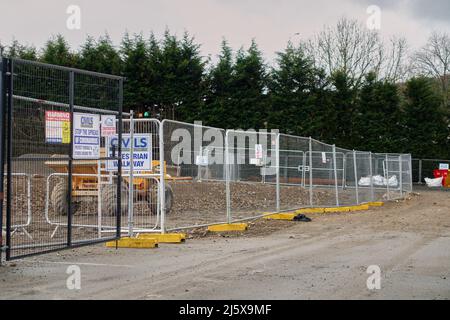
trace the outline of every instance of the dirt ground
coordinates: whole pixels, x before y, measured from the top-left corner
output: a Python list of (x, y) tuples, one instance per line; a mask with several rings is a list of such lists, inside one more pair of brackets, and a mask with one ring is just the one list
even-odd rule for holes
[[(450, 299), (450, 192), (420, 191), (420, 195), (414, 195), (406, 201), (389, 203), (384, 207), (364, 212), (321, 215), (309, 215), (314, 221), (307, 223), (257, 220), (251, 223), (249, 231), (242, 234), (209, 234), (203, 229), (197, 229), (189, 235), (186, 243), (178, 245), (161, 244), (158, 249), (108, 249), (101, 245), (60, 252), (12, 262), (0, 268), (0, 299), (251, 299)], [(381, 268), (381, 289), (372, 291), (367, 288), (367, 267), (376, 264)], [(79, 265), (81, 272), (81, 290), (67, 290), (67, 268), (72, 265)]]
[[(214, 223), (222, 223), (227, 221), (225, 182), (210, 182), (184, 181), (170, 184), (173, 191), (173, 205), (166, 219), (166, 227), (169, 229)], [(63, 226), (53, 235), (57, 224), (67, 226), (67, 216), (54, 211), (49, 199), (48, 222), (44, 216), (47, 192), (46, 179), (42, 177), (34, 177), (30, 182), (30, 200), (29, 207), (32, 218), (30, 225), (24, 227), (32, 239), (22, 232), (16, 232), (12, 240), (13, 247), (32, 245), (36, 243), (50, 243), (63, 242), (66, 238), (66, 230)], [(265, 212), (272, 212), (276, 210), (276, 185), (256, 183), (240, 183), (232, 182), (231, 187), (231, 203), (233, 220), (242, 219), (260, 215)], [(73, 228), (74, 240), (94, 239), (97, 237), (98, 211), (98, 204), (97, 197), (83, 197), (74, 201), (72, 224), (94, 226), (90, 228)], [(27, 186), (27, 178), (20, 176), (13, 179), (12, 213), (12, 226), (25, 225), (28, 217)], [(309, 205), (309, 190), (299, 186), (282, 186), (280, 193), (280, 204), (282, 210), (295, 209)], [(151, 209), (156, 207), (155, 200), (156, 196), (154, 192), (151, 197), (152, 201), (148, 202), (144, 199), (135, 199), (134, 208), (134, 214), (135, 226), (150, 229), (158, 224), (158, 218)], [(333, 206), (335, 202), (335, 191), (331, 188), (313, 188), (313, 200), (315, 205), (326, 206)], [(352, 198), (355, 189), (342, 189), (339, 196), (342, 204), (356, 202)], [(116, 218), (107, 212), (102, 212), (102, 225), (114, 229), (116, 224)], [(49, 189), (50, 194), (56, 184), (61, 179), (53, 177), (50, 181)], [(127, 221), (127, 212), (123, 211), (122, 221)], [(6, 224), (6, 206), (4, 206), (4, 224)]]

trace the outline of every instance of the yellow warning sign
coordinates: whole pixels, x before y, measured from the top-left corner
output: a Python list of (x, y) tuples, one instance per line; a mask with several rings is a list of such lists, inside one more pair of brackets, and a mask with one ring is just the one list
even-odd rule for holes
[(71, 122), (66, 121), (62, 122), (62, 143), (65, 144), (69, 144), (70, 142), (71, 135), (70, 132), (70, 123)]

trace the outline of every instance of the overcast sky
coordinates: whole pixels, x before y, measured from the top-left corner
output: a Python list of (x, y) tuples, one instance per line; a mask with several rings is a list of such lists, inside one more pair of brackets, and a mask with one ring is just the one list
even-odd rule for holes
[[(126, 1), (114, 0), (0, 0), (0, 40), (2, 44), (8, 43), (14, 38), (21, 42), (41, 47), (50, 35), (59, 33), (64, 35), (74, 49), (85, 41), (87, 35), (98, 36), (107, 32), (117, 45), (126, 30), (131, 33), (143, 31), (145, 35), (153, 30), (159, 37), (166, 27), (180, 35), (187, 29), (202, 46), (202, 54), (216, 56), (220, 49), (220, 42), (224, 36), (233, 48), (237, 49), (243, 45), (247, 47), (254, 37), (268, 60), (273, 58), (274, 52), (283, 49), (290, 38), (295, 42), (301, 39), (306, 39), (322, 29), (326, 25), (333, 25), (342, 16), (359, 19), (365, 25), (368, 15), (366, 11), (369, 5), (378, 5), (381, 9), (381, 33), (386, 39), (393, 35), (405, 36), (412, 47), (418, 47), (424, 44), (429, 34), (434, 30), (450, 32), (450, 0), (276, 0), (130, 0)], [(65, 26), (69, 16), (66, 12), (69, 5), (78, 5), (81, 10), (81, 30), (70, 30)]]

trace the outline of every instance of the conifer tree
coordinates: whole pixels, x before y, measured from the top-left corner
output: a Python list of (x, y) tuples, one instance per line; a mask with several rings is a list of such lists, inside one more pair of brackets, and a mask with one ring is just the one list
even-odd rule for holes
[(403, 147), (405, 151), (412, 153), (413, 157), (422, 158), (440, 158), (450, 156), (448, 150), (448, 143), (449, 129), (445, 119), (443, 110), (441, 108), (441, 96), (435, 89), (431, 81), (426, 78), (414, 78), (407, 81), (405, 93), (406, 97), (404, 119), (405, 129), (405, 136), (407, 139), (407, 145)]
[(235, 71), (232, 84), (233, 92), (231, 99), (232, 106), (228, 113), (230, 122), (233, 128), (237, 128), (246, 129), (251, 128), (256, 130), (267, 127), (267, 113), (268, 109), (267, 88), (267, 75), (264, 61), (255, 41), (253, 41), (246, 53), (242, 49), (238, 51), (235, 64)]

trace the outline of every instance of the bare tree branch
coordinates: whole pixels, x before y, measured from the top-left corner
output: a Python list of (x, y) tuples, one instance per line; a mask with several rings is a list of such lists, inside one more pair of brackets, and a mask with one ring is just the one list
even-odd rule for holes
[(446, 33), (433, 32), (431, 35), (426, 45), (414, 55), (415, 69), (418, 73), (435, 78), (440, 82), (443, 97), (444, 105), (448, 105), (449, 101), (450, 59), (450, 35)]
[(392, 38), (388, 50), (384, 45), (378, 32), (370, 30), (356, 20), (350, 20), (343, 17), (335, 27), (327, 27), (308, 43), (308, 52), (314, 59), (317, 66), (322, 68), (327, 71), (330, 75), (339, 70), (347, 74), (353, 81), (353, 85), (357, 87), (360, 86), (366, 74), (370, 72), (375, 72), (379, 78), (394, 82), (405, 79), (407, 68), (406, 58), (407, 48), (406, 40), (402, 38)]

